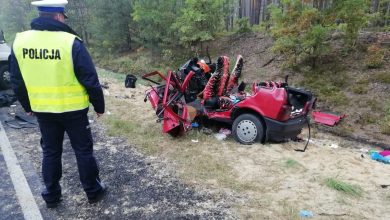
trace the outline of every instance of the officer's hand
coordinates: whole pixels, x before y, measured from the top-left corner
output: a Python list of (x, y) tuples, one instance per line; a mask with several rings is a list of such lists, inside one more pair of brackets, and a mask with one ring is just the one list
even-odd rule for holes
[(29, 116), (33, 116), (34, 115), (33, 112), (27, 112), (26, 114)]
[(99, 118), (105, 113), (95, 113), (97, 114), (97, 118)]

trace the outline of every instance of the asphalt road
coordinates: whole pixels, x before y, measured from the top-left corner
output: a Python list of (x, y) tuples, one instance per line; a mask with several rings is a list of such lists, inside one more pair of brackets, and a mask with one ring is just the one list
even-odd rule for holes
[[(100, 165), (101, 177), (104, 183), (109, 186), (109, 193), (103, 201), (94, 205), (89, 205), (79, 180), (75, 157), (67, 138), (64, 143), (63, 160), (63, 176), (61, 183), (63, 190), (63, 201), (57, 209), (47, 209), (40, 195), (41, 190), (43, 189), (40, 171), (41, 167), (41, 152), (39, 144), (39, 128), (14, 129), (4, 124), (4, 120), (9, 120), (9, 108), (0, 108), (0, 117), (6, 134), (33, 195), (43, 219), (230, 219), (234, 218), (230, 210), (230, 204), (224, 195), (184, 184), (176, 177), (173, 170), (167, 166), (167, 162), (157, 158), (145, 157), (123, 139), (118, 137), (109, 137), (105, 135), (104, 127), (98, 123), (91, 123), (95, 145), (95, 155)], [(23, 219), (25, 215), (21, 207), (21, 202), (16, 193), (15, 186), (11, 180), (9, 169), (6, 165), (0, 147), (0, 219)], [(18, 112), (23, 112), (18, 105)]]

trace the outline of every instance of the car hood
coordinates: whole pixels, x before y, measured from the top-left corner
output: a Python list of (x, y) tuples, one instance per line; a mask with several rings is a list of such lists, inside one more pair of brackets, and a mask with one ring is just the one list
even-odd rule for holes
[(8, 56), (9, 57), (11, 53), (11, 48), (7, 45), (8, 44), (2, 43), (0, 45), (0, 61), (3, 61), (8, 60)]

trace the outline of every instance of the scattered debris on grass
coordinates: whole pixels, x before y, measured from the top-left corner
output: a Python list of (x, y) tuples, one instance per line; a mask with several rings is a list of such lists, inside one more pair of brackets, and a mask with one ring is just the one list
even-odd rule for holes
[(348, 216), (348, 214), (344, 213), (338, 213), (340, 214), (332, 213), (320, 213), (317, 215), (324, 216), (332, 216), (337, 217), (344, 216)]
[(214, 136), (217, 140), (222, 141), (226, 139), (227, 137), (227, 135), (222, 133), (217, 133), (215, 134), (214, 135)]
[(386, 157), (377, 152), (372, 152), (371, 155), (371, 159), (373, 160), (387, 164), (390, 164), (390, 157)]
[(226, 128), (221, 128), (219, 132), (220, 134), (224, 134), (227, 135), (227, 136), (231, 134), (231, 130), (230, 130)]
[(136, 86), (137, 77), (131, 74), (129, 74), (126, 76), (125, 83), (125, 88), (135, 88)]
[(342, 119), (346, 117), (346, 115), (345, 114), (339, 115), (331, 113), (327, 113), (318, 111), (311, 112), (315, 122), (319, 124), (330, 126), (334, 126)]
[(380, 155), (384, 156), (385, 157), (390, 156), (390, 150), (386, 150), (381, 152), (380, 151)]
[(330, 148), (335, 149), (339, 148), (339, 145), (337, 144), (331, 144)]
[(303, 218), (310, 218), (314, 216), (312, 212), (310, 211), (305, 210), (301, 210), (299, 213), (300, 217)]

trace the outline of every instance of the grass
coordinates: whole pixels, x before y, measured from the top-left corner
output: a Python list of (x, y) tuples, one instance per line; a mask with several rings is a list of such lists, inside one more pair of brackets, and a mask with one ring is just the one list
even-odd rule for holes
[(333, 128), (333, 131), (338, 134), (338, 135), (342, 137), (346, 137), (349, 136), (355, 132), (356, 126), (353, 126), (346, 123), (342, 123), (337, 126)]
[(346, 106), (349, 104), (349, 100), (343, 92), (343, 88), (348, 84), (349, 78), (345, 72), (333, 72), (322, 70), (315, 71), (308, 71), (304, 73), (304, 78), (301, 83), (308, 89), (312, 90), (316, 96), (320, 98), (324, 102), (330, 105), (335, 106)]
[[(150, 107), (141, 100), (136, 101), (131, 99), (126, 101), (115, 99), (114, 94), (110, 96), (106, 96), (106, 101), (107, 111), (113, 113), (103, 118), (104, 123), (107, 125), (108, 134), (112, 136), (121, 136), (125, 137), (140, 148), (146, 153), (150, 155), (156, 154), (160, 151), (159, 142), (163, 142), (163, 139), (168, 139), (168, 137), (160, 135), (160, 127), (156, 124), (154, 115), (152, 113), (148, 114), (140, 114), (140, 111), (142, 111), (143, 107)], [(110, 90), (115, 90), (115, 85), (110, 85)], [(143, 99), (143, 95), (137, 95), (137, 99)], [(130, 90), (125, 90), (120, 93), (131, 92)], [(134, 105), (135, 101), (140, 104)], [(128, 110), (132, 108), (132, 112)], [(124, 88), (124, 83), (122, 84)]]
[(370, 100), (365, 100), (365, 102), (369, 107), (370, 105), (371, 110), (374, 112), (382, 112), (384, 109), (384, 107), (382, 103), (375, 99), (368, 99)]
[(364, 85), (356, 85), (352, 88), (352, 92), (354, 92), (356, 94), (367, 94), (368, 92), (368, 87)]
[[(123, 136), (129, 138), (133, 144), (137, 144), (146, 154), (151, 155), (157, 154), (159, 152), (159, 148), (157, 144), (156, 135), (152, 132), (150, 133), (145, 131), (144, 129), (140, 129), (139, 123), (134, 123), (130, 121), (124, 120), (114, 116), (110, 117), (104, 117), (104, 121), (108, 128), (107, 134), (110, 136)], [(135, 135), (133, 134), (140, 135), (144, 135), (143, 139), (139, 138), (135, 139), (130, 137)]]
[(365, 112), (361, 114), (359, 118), (358, 123), (362, 125), (375, 124), (379, 120), (378, 116), (375, 115), (369, 112)]
[(354, 185), (343, 182), (334, 178), (327, 178), (325, 181), (325, 185), (332, 189), (354, 197), (361, 197), (363, 193), (363, 191), (361, 187), (357, 185)]
[(390, 116), (387, 116), (380, 124), (380, 129), (382, 134), (389, 135), (390, 135)]
[(114, 116), (115, 117), (111, 117), (107, 120), (105, 121), (108, 123), (109, 127), (108, 135), (113, 136), (115, 136), (126, 135), (130, 133), (134, 133), (137, 129), (138, 126), (130, 121), (124, 121)]
[(351, 205), (345, 200), (346, 199), (342, 197), (338, 197), (336, 200), (338, 204), (343, 205)]
[(373, 81), (383, 83), (390, 84), (390, 72), (378, 72), (380, 73), (376, 73), (371, 76), (371, 77)]
[(298, 213), (298, 209), (289, 203), (289, 202), (284, 201), (280, 204), (282, 207), (282, 211), (283, 219), (292, 220), (299, 220), (300, 218)]
[(198, 146), (194, 144), (192, 145), (186, 145), (186, 149), (178, 149), (171, 154), (170, 156), (177, 162), (182, 166), (181, 172), (181, 176), (185, 179), (190, 182), (194, 181), (194, 180), (202, 182), (213, 182), (219, 185), (233, 189), (239, 191), (247, 190), (249, 188), (254, 188), (249, 185), (241, 184), (236, 180), (237, 176), (233, 169), (224, 158), (219, 158), (211, 154), (204, 151), (204, 149), (198, 147)]
[(105, 78), (109, 77), (117, 81), (118, 82), (124, 82), (124, 81), (126, 77), (126, 75), (124, 74), (119, 73), (115, 73), (111, 71), (103, 69), (98, 68), (97, 71), (98, 71), (99, 77), (103, 77)]
[(386, 135), (390, 135), (390, 104), (388, 104), (387, 109), (385, 111), (385, 115), (384, 119), (379, 122), (380, 128), (381, 133)]
[(288, 168), (294, 168), (298, 166), (301, 166), (298, 161), (297, 161), (293, 159), (288, 159), (285, 163), (285, 167)]
[(99, 66), (117, 72), (125, 74), (133, 74), (137, 76), (141, 76), (145, 74), (153, 71), (158, 70), (164, 73), (170, 70), (176, 70), (178, 66), (174, 65), (173, 64), (176, 58), (171, 60), (165, 59), (164, 52), (157, 52), (157, 55), (153, 55), (153, 52), (149, 50), (145, 50), (145, 51), (123, 54), (119, 56), (118, 55), (102, 54), (102, 52), (91, 53), (94, 55), (94, 59)]

